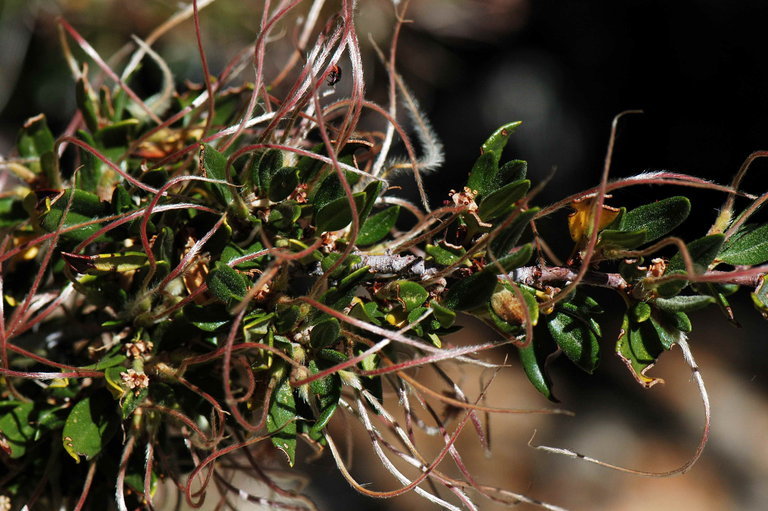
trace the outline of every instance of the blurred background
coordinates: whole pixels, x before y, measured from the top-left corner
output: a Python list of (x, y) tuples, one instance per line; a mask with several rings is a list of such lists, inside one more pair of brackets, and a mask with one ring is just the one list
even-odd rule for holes
[[(625, 109), (641, 109), (646, 113), (621, 120), (611, 176), (624, 177), (646, 170), (664, 169), (705, 177), (726, 185), (749, 152), (768, 149), (768, 71), (764, 28), (768, 23), (767, 1), (655, 0), (612, 2), (586, 0), (413, 0), (401, 35), (398, 67), (445, 145), (446, 165), (425, 182), (435, 205), (463, 183), (485, 137), (503, 123), (521, 119), (525, 124), (512, 136), (505, 157), (526, 159), (534, 184), (556, 171), (536, 202), (543, 205), (599, 182), (612, 117)], [(695, 449), (703, 422), (702, 407), (678, 349), (665, 354), (653, 372), (667, 381), (647, 391), (639, 387), (611, 351), (621, 320), (611, 293), (596, 296), (607, 309), (603, 361), (595, 376), (581, 374), (563, 359), (550, 367), (560, 405), (577, 416), (496, 415), (491, 421), (493, 455), (488, 459), (469, 430), (460, 439), (460, 449), (477, 479), (575, 510), (768, 510), (768, 342), (765, 324), (744, 296), (733, 303), (741, 328), (734, 328), (715, 312), (694, 313), (691, 344), (712, 397), (713, 417), (712, 438), (701, 460), (687, 475), (664, 479), (640, 478), (530, 449), (526, 442), (537, 429), (536, 443), (569, 448), (622, 466), (661, 472), (681, 465)], [(45, 111), (56, 133), (63, 130), (74, 111), (74, 85), (61, 53), (55, 20), (62, 15), (104, 56), (109, 56), (130, 40), (130, 35), (146, 36), (184, 3), (170, 0), (127, 2), (108, 0), (0, 0), (0, 154), (8, 154), (20, 125), (28, 117)], [(218, 73), (227, 60), (256, 37), (262, 1), (219, 0), (202, 12), (201, 22), (212, 73)], [(434, 509), (413, 494), (390, 501), (371, 501), (357, 496), (338, 475), (328, 456), (301, 464), (321, 509), (339, 508), (342, 494), (349, 510)], [(365, 54), (368, 97), (382, 103), (386, 102), (386, 76), (370, 48), (367, 36), (386, 47), (391, 35), (393, 8), (388, 0), (360, 1), (358, 23)], [(704, 235), (724, 198), (712, 192), (633, 187), (614, 195), (609, 204), (631, 207), (648, 200), (683, 193), (692, 197), (695, 212), (683, 228), (689, 236)], [(154, 44), (175, 72), (177, 82), (202, 80), (191, 22), (186, 22)], [(518, 408), (549, 406), (526, 381), (512, 354), (513, 368), (501, 371), (488, 394), (489, 405)], [(352, 430), (358, 439), (352, 473), (378, 490), (398, 487), (371, 456), (364, 430), (336, 421), (334, 433), (340, 438)], [(541, 223), (543, 235), (567, 241), (553, 246), (563, 256), (570, 250), (564, 214)], [(755, 194), (764, 193), (768, 162), (757, 161), (742, 187)], [(486, 341), (496, 334), (469, 321), (456, 343)], [(473, 397), (480, 377), (470, 370), (447, 368)], [(159, 88), (160, 80), (149, 65), (137, 87), (151, 93)], [(348, 75), (338, 86), (340, 96), (349, 85)], [(501, 509), (485, 500), (480, 509)], [(278, 56), (267, 73), (281, 68)]]

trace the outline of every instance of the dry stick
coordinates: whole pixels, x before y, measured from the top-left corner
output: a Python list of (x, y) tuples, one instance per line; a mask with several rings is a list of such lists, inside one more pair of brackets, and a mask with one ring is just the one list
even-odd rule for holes
[(304, 27), (301, 36), (299, 37), (298, 44), (288, 61), (275, 79), (271, 82), (270, 86), (274, 89), (280, 84), (301, 57), (313, 30), (315, 27), (318, 18), (324, 4), (325, 0), (314, 0), (305, 20)]
[(206, 55), (202, 43), (202, 37), (200, 28), (200, 24), (197, 0), (193, 0), (193, 15), (195, 30), (196, 40), (204, 78), (206, 90), (208, 93), (208, 99), (207, 103), (208, 111), (208, 117), (203, 131), (203, 135), (208, 132), (212, 125), (215, 112), (215, 98)]
[(701, 436), (695, 452), (691, 458), (678, 468), (662, 472), (654, 472), (631, 469), (607, 463), (571, 450), (560, 448), (536, 445), (532, 443), (533, 435), (529, 441), (529, 446), (544, 451), (579, 459), (618, 471), (647, 477), (662, 478), (683, 474), (690, 470), (700, 457), (708, 441), (711, 422), (711, 411), (709, 399), (700, 371), (691, 352), (690, 348), (683, 334), (677, 342), (682, 351), (684, 360), (691, 370), (693, 378), (697, 385), (704, 409), (705, 421)]
[(261, 23), (261, 28), (254, 49), (254, 58), (256, 62), (256, 69), (254, 85), (254, 89), (246, 109), (245, 113), (234, 134), (222, 145), (222, 150), (226, 150), (241, 134), (245, 128), (246, 123), (250, 118), (256, 106), (261, 87), (263, 80), (263, 67), (266, 38), (273, 27), (285, 14), (301, 2), (301, 0), (294, 0), (291, 4), (280, 10), (267, 22), (268, 10), (268, 5), (265, 5)]
[(59, 18), (58, 23), (64, 27), (83, 50), (97, 63), (104, 73), (112, 79), (140, 108), (146, 112), (149, 117), (154, 122), (158, 124), (162, 122), (159, 118), (123, 80), (113, 71), (90, 44), (63, 18)]
[(89, 468), (83, 485), (83, 489), (74, 509), (74, 511), (81, 511), (85, 503), (88, 496), (95, 472), (97, 464), (96, 460), (92, 460), (89, 464)]

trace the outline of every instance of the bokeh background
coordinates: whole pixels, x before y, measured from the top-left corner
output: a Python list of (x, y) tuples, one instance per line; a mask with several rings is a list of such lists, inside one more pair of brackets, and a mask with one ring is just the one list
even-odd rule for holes
[[(763, 1), (665, 0), (413, 0), (400, 42), (399, 69), (430, 118), (446, 149), (445, 167), (427, 179), (428, 192), (437, 205), (462, 184), (484, 138), (502, 123), (520, 119), (525, 123), (512, 138), (506, 156), (527, 160), (534, 183), (556, 171), (536, 202), (543, 204), (598, 183), (612, 118), (625, 109), (641, 109), (646, 113), (621, 120), (611, 175), (622, 178), (645, 170), (667, 169), (702, 176), (726, 185), (749, 152), (768, 148), (768, 47), (764, 35), (768, 20), (768, 3)], [(712, 438), (701, 460), (687, 475), (666, 479), (640, 478), (533, 450), (526, 443), (536, 429), (536, 442), (570, 448), (623, 466), (662, 471), (678, 467), (693, 452), (703, 423), (702, 408), (678, 349), (664, 354), (654, 373), (667, 381), (647, 391), (639, 387), (612, 353), (611, 345), (618, 331), (621, 311), (610, 292), (596, 295), (607, 310), (603, 362), (595, 376), (581, 374), (563, 359), (550, 367), (561, 406), (575, 412), (575, 417), (519, 415), (496, 416), (491, 419), (493, 455), (488, 459), (471, 433), (463, 434), (459, 445), (477, 479), (575, 510), (768, 510), (768, 343), (766, 325), (743, 296), (734, 303), (742, 329), (733, 328), (715, 310), (695, 314), (691, 344), (709, 388), (713, 406)], [(115, 52), (134, 34), (144, 37), (181, 5), (175, 0), (132, 2), (108, 0), (0, 0), (0, 154), (8, 154), (20, 124), (28, 117), (45, 111), (55, 131), (62, 131), (74, 111), (74, 87), (60, 50), (55, 18), (63, 15), (105, 57)], [(219, 0), (203, 11), (201, 20), (212, 73), (217, 73), (229, 58), (255, 38), (262, 2)], [(360, 498), (341, 480), (328, 456), (311, 462), (307, 451), (301, 464), (321, 509), (385, 510), (435, 508), (412, 495), (382, 502)], [(691, 238), (705, 233), (724, 198), (714, 193), (655, 188), (631, 188), (616, 194), (610, 204), (630, 207), (649, 200), (684, 192), (692, 197), (695, 210), (682, 230)], [(158, 41), (154, 48), (168, 60), (179, 83), (202, 78), (191, 25), (189, 21)], [(512, 367), (501, 372), (488, 393), (488, 404), (516, 408), (549, 406), (528, 384), (511, 353)], [(354, 474), (378, 490), (398, 487), (371, 457), (363, 429), (337, 420), (333, 434), (356, 436)], [(389, 0), (361, 0), (359, 11), (360, 38), (368, 49), (367, 37), (387, 45), (394, 14)], [(387, 78), (371, 51), (365, 52), (368, 96), (383, 103)], [(569, 248), (564, 214), (542, 223), (542, 231), (562, 256)], [(757, 194), (765, 192), (768, 163), (757, 161), (743, 188)], [(486, 341), (495, 334), (468, 320), (456, 342)], [(480, 377), (468, 369), (448, 368), (473, 396)], [(136, 87), (150, 93), (159, 88), (159, 78), (148, 66)], [(267, 65), (279, 69), (279, 54)], [(348, 77), (339, 84), (339, 95), (348, 84)], [(485, 501), (480, 509), (500, 509)]]

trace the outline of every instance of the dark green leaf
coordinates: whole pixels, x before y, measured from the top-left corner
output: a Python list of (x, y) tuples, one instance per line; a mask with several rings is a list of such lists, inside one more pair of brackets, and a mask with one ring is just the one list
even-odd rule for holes
[[(208, 144), (204, 144), (201, 148), (201, 165), (208, 177), (214, 179), (226, 181), (226, 171), (227, 159), (224, 155)], [(212, 189), (214, 190), (222, 205), (227, 206), (233, 201), (233, 197), (231, 189), (227, 184), (213, 183), (209, 183)]]
[(36, 430), (31, 421), (30, 416), (33, 412), (35, 405), (33, 402), (26, 402), (17, 405), (0, 417), (0, 439), (4, 439), (10, 448), (10, 457), (16, 459), (24, 455), (28, 446), (32, 443)]
[(543, 348), (536, 339), (524, 347), (518, 349), (522, 365), (527, 377), (536, 389), (549, 400), (556, 401), (552, 391), (552, 383), (545, 369), (545, 363), (547, 354), (543, 352)]
[(340, 326), (339, 321), (335, 318), (329, 318), (317, 324), (312, 328), (310, 336), (312, 346), (316, 348), (323, 348), (335, 344), (339, 336), (340, 330)]
[(633, 321), (637, 323), (641, 323), (649, 319), (652, 311), (650, 306), (645, 302), (637, 302), (632, 308), (632, 317)]
[(712, 296), (700, 295), (678, 295), (670, 298), (658, 298), (652, 302), (654, 306), (661, 310), (669, 312), (689, 312), (703, 308), (710, 304), (715, 303), (716, 299)]
[(371, 245), (378, 242), (386, 236), (396, 224), (399, 214), (400, 206), (395, 205), (378, 213), (368, 217), (363, 224), (360, 230), (356, 243), (361, 246)]
[(634, 377), (640, 384), (647, 388), (664, 380), (646, 376), (646, 372), (653, 367), (657, 358), (664, 349), (652, 322), (648, 321), (640, 324), (630, 321), (629, 316), (625, 315), (619, 337), (616, 344), (616, 351), (618, 355), (627, 366)]
[[(352, 219), (352, 215), (348, 198), (344, 196), (330, 202), (321, 208), (316, 214), (316, 224), (318, 232), (334, 231), (342, 229), (351, 223)], [(360, 192), (353, 195), (357, 210), (360, 211), (365, 204), (366, 196), (366, 192)]]
[(626, 231), (607, 229), (600, 232), (597, 247), (604, 250), (631, 249), (636, 247), (644, 243), (646, 239), (646, 230)]
[(452, 310), (442, 305), (435, 301), (431, 301), (430, 304), (430, 308), (432, 308), (434, 317), (436, 318), (442, 328), (450, 328), (454, 324), (456, 317), (456, 313)]
[(263, 196), (267, 194), (273, 177), (279, 169), (283, 167), (283, 155), (281, 151), (277, 149), (270, 149), (258, 154), (254, 155), (254, 159), (250, 169), (250, 178), (252, 183), (259, 189), (259, 193)]
[(504, 256), (514, 248), (531, 219), (537, 214), (540, 208), (536, 207), (523, 211), (511, 222), (509, 226), (497, 233), (494, 238), (490, 243), (490, 250), (498, 257)]
[(283, 200), (289, 196), (297, 187), (299, 183), (298, 172), (298, 168), (294, 167), (283, 167), (278, 169), (271, 180), (268, 191), (269, 200), (273, 202), (278, 202)]
[(223, 305), (218, 303), (201, 306), (193, 304), (185, 306), (183, 313), (185, 318), (196, 327), (206, 332), (213, 332), (226, 325), (230, 322), (231, 316)]
[(473, 309), (481, 306), (487, 303), (493, 293), (497, 283), (497, 276), (492, 272), (484, 272), (480, 271), (464, 279), (458, 280), (452, 284), (445, 294), (442, 305), (450, 309), (460, 311)]
[(241, 300), (245, 295), (247, 291), (247, 285), (242, 275), (237, 271), (223, 263), (218, 261), (213, 269), (211, 270), (206, 279), (209, 291), (218, 299), (226, 303)]
[(513, 182), (525, 179), (527, 174), (527, 162), (523, 160), (511, 160), (501, 166), (497, 175), (496, 182), (496, 186), (500, 187)]
[(735, 265), (758, 265), (768, 261), (768, 224), (760, 226), (752, 224), (743, 227), (740, 231), (726, 241), (723, 246), (721, 252), (717, 255), (717, 259), (724, 262)]
[(271, 435), (272, 443), (286, 455), (290, 466), (294, 466), (295, 460), (297, 426), (296, 421), (297, 415), (294, 394), (288, 378), (284, 378), (277, 386), (273, 394), (267, 419), (267, 430)]
[(690, 202), (686, 197), (676, 196), (638, 207), (626, 213), (623, 217), (621, 229), (625, 231), (634, 231), (645, 230), (645, 243), (655, 240), (670, 232), (684, 221), (690, 213)]
[(499, 172), (499, 164), (502, 152), (508, 141), (509, 137), (522, 122), (512, 122), (501, 127), (492, 134), (484, 143), (481, 150), (482, 153), (474, 165), (469, 177), (467, 185), (470, 189), (478, 191), (482, 195), (489, 193), (498, 187), (497, 175)]
[(600, 334), (599, 325), (591, 318), (578, 317), (573, 311), (565, 312), (569, 310), (565, 307), (563, 311), (557, 311), (549, 320), (547, 324), (549, 331), (556, 343), (562, 350), (568, 358), (585, 371), (591, 374), (597, 366), (599, 361), (599, 345), (598, 338)]
[(526, 264), (530, 259), (533, 252), (533, 248), (531, 243), (527, 243), (511, 254), (498, 258), (496, 262), (490, 260), (484, 271), (500, 273), (507, 273)]
[(66, 420), (62, 433), (62, 440), (64, 448), (73, 458), (79, 462), (79, 456), (86, 456), (87, 459), (91, 459), (102, 451), (116, 429), (114, 405), (107, 393), (99, 393), (84, 399), (75, 404)]
[[(314, 381), (310, 383), (310, 389), (317, 398), (319, 407), (319, 412), (313, 425), (309, 433), (312, 438), (319, 440), (322, 436), (322, 431), (325, 427), (337, 408), (341, 393), (342, 382), (338, 374), (330, 374), (322, 378)], [(322, 350), (325, 355), (326, 360), (331, 359), (330, 364), (337, 364), (346, 361), (347, 357), (339, 353), (335, 356), (329, 356), (332, 350)], [(309, 369), (312, 374), (316, 374), (325, 368), (325, 364), (319, 366), (313, 359), (309, 364)]]
[[(102, 216), (106, 213), (105, 206), (96, 195), (80, 190), (74, 190), (74, 197), (63, 225), (66, 228), (86, 222)], [(72, 189), (67, 189), (64, 194), (57, 199), (48, 212), (43, 215), (41, 225), (46, 231), (51, 232), (57, 230), (63, 214), (68, 204), (73, 191)], [(97, 222), (71, 231), (62, 233), (63, 238), (76, 241), (83, 241), (101, 228)], [(103, 240), (103, 236), (98, 239)]]
[[(686, 245), (696, 273), (703, 273), (714, 260), (720, 250), (724, 240), (724, 234), (712, 234), (696, 240)], [(687, 285), (687, 281), (683, 280), (673, 280), (663, 284), (658, 287), (658, 293), (664, 297), (669, 297), (677, 294)], [(666, 275), (675, 274), (685, 274), (685, 264), (681, 254), (677, 253), (669, 262)]]
[(479, 203), (478, 214), (483, 221), (489, 221), (508, 214), (513, 208), (515, 203), (523, 197), (527, 192), (530, 186), (530, 180), (521, 180), (506, 185), (490, 193)]

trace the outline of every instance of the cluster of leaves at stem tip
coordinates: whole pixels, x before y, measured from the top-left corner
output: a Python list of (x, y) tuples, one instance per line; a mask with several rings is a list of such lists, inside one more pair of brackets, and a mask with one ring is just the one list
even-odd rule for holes
[[(646, 373), (662, 353), (686, 338), (692, 328), (688, 312), (718, 306), (733, 321), (727, 297), (746, 284), (757, 309), (768, 316), (768, 291), (760, 265), (768, 261), (768, 226), (746, 223), (763, 199), (740, 213), (734, 213), (735, 187), (719, 187), (730, 196), (711, 232), (685, 243), (666, 236), (683, 223), (691, 210), (688, 198), (675, 196), (630, 209), (606, 206), (606, 190), (654, 182), (702, 186), (703, 181), (672, 173), (645, 174), (583, 192), (544, 209), (530, 205), (526, 161), (502, 161), (502, 151), (520, 122), (504, 125), (486, 140), (466, 182), (438, 209), (429, 212), (397, 197), (384, 172), (374, 173), (382, 145), (381, 133), (356, 132), (353, 102), (324, 106), (325, 123), (307, 108), (326, 86), (322, 73), (336, 68), (330, 62), (303, 91), (271, 105), (254, 92), (254, 84), (211, 89), (216, 106), (207, 110), (196, 87), (169, 95), (160, 110), (132, 96), (125, 76), (120, 85), (95, 87), (83, 72), (76, 83), (80, 119), (75, 132), (55, 139), (42, 114), (28, 120), (18, 136), (17, 154), (2, 163), (15, 180), (0, 198), (2, 289), (2, 371), (0, 411), (1, 489), (13, 501), (109, 502), (117, 482), (117, 499), (148, 503), (161, 479), (169, 479), (193, 501), (201, 496), (190, 485), (201, 472), (225, 454), (258, 441), (271, 442), (293, 467), (299, 439), (320, 450), (328, 443), (327, 427), (347, 399), (381, 415), (387, 384), (397, 391), (415, 391), (408, 368), (448, 361), (473, 363), (481, 350), (514, 344), (524, 371), (537, 391), (554, 400), (544, 361), (557, 350), (589, 374), (597, 369), (601, 343), (610, 342), (637, 381), (648, 387), (659, 381)], [(568, 205), (573, 210), (566, 221), (575, 247), (568, 261), (559, 264), (534, 234), (536, 221)], [(444, 336), (460, 329), (455, 323), (458, 312), (477, 316), (501, 334), (502, 341), (460, 348)], [(590, 286), (611, 287), (627, 305), (620, 333), (605, 334), (600, 324), (601, 307), (590, 294)], [(265, 124), (241, 125), (252, 97)], [(654, 253), (670, 243), (679, 251), (667, 260)], [(418, 178), (419, 162), (389, 165), (409, 169)], [(424, 124), (410, 99), (414, 122)], [(332, 110), (348, 112), (333, 122)]]

